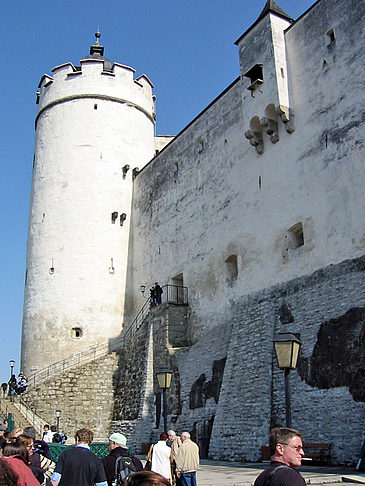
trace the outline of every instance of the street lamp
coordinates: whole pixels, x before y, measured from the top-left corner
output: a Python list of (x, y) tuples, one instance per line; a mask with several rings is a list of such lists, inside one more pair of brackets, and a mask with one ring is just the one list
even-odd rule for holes
[(16, 360), (11, 360), (9, 361), (10, 365), (11, 373), (10, 372), (10, 377), (12, 377), (14, 369), (15, 361)]
[(292, 424), (291, 415), (291, 402), (290, 391), (289, 376), (290, 370), (296, 368), (299, 351), (302, 343), (299, 338), (300, 334), (291, 333), (285, 325), (276, 335), (273, 342), (277, 361), (279, 368), (284, 370), (285, 392), (286, 416), (286, 427), (291, 428)]
[(57, 421), (57, 431), (59, 434), (59, 424), (60, 420), (61, 410), (57, 409), (55, 412), (56, 417)]
[(167, 432), (167, 398), (166, 391), (171, 385), (172, 372), (167, 369), (168, 368), (162, 368), (164, 369), (160, 369), (156, 372), (156, 376), (158, 381), (159, 386), (163, 391), (163, 407), (164, 427), (164, 432), (168, 433)]

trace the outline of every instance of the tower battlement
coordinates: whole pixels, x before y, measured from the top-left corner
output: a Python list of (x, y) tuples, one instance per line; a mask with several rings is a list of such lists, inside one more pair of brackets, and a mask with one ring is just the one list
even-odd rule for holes
[(129, 104), (140, 109), (153, 121), (155, 116), (155, 99), (152, 91), (154, 86), (147, 76), (143, 74), (135, 78), (135, 70), (131, 67), (118, 63), (111, 63), (107, 58), (91, 56), (80, 60), (80, 66), (75, 66), (71, 61), (52, 68), (53, 77), (45, 73), (39, 82), (37, 94), (37, 103), (39, 107), (39, 113), (44, 111), (48, 107), (58, 103), (76, 99), (81, 97), (110, 99), (117, 102)]

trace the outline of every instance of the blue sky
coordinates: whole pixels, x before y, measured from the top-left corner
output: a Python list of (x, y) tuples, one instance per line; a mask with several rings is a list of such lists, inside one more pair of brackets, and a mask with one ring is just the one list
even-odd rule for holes
[[(0, 196), (1, 220), (0, 327), (1, 337), (0, 382), (9, 380), (9, 359), (16, 360), (15, 371), (19, 374), (22, 314), (28, 217), (34, 138), (34, 120), (36, 113), (35, 94), (41, 76), (45, 73), (50, 74), (53, 67), (68, 61), (78, 65), (80, 60), (88, 54), (90, 44), (94, 43), (94, 34), (98, 26), (102, 35), (100, 42), (105, 48), (104, 55), (113, 61), (132, 66), (138, 75), (145, 73), (155, 86), (154, 91), (157, 97), (157, 135), (177, 134), (239, 75), (238, 54), (234, 41), (257, 19), (267, 0), (140, 0), (136, 2), (121, 0), (105, 0), (101, 2), (93, 0), (35, 0), (14, 0), (3, 6), (0, 22), (2, 37), (2, 99)], [(315, 0), (277, 0), (278, 5), (296, 20)]]

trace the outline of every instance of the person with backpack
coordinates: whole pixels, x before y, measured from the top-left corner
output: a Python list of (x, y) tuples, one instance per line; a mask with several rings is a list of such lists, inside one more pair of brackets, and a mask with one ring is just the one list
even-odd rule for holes
[(103, 464), (107, 480), (108, 486), (124, 486), (127, 478), (137, 471), (143, 471), (143, 466), (140, 460), (133, 455), (129, 454), (127, 446), (127, 439), (122, 433), (113, 433), (109, 438), (109, 454), (102, 459)]

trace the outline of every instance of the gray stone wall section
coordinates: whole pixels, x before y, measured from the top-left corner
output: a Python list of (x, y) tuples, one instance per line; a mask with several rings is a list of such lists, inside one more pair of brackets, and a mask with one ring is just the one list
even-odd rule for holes
[(192, 432), (195, 424), (196, 425), (210, 419), (216, 415), (217, 404), (213, 398), (208, 398), (203, 407), (192, 409), (189, 408), (189, 396), (194, 382), (198, 379), (201, 374), (205, 374), (208, 382), (212, 377), (212, 369), (214, 360), (218, 360), (226, 357), (231, 336), (232, 322), (229, 320), (219, 325), (205, 333), (201, 339), (189, 348), (182, 349), (175, 352), (175, 357), (180, 376), (181, 390), (181, 413), (177, 420), (173, 426), (180, 433), (185, 430)]
[(94, 434), (94, 440), (103, 441), (107, 439), (113, 412), (114, 402), (113, 373), (118, 365), (118, 356), (114, 352), (77, 369), (70, 370), (35, 387), (30, 387), (28, 392), (24, 394), (23, 398), (31, 409), (51, 425), (56, 424), (55, 410), (59, 408), (62, 412), (60, 419), (60, 429), (72, 438), (77, 429), (84, 427), (91, 429)]
[[(141, 383), (134, 383), (141, 391), (140, 399), (137, 418), (134, 420), (114, 420), (111, 424), (111, 433), (116, 432), (122, 432), (127, 438), (127, 443), (133, 453), (140, 453), (142, 444), (150, 442), (151, 436), (151, 431), (154, 425), (155, 417), (154, 392), (153, 385), (154, 381), (153, 372), (153, 329), (148, 319), (142, 326), (142, 332), (148, 334), (146, 360), (143, 366), (143, 375)], [(133, 381), (131, 376), (126, 375), (124, 382), (120, 385), (129, 388), (131, 394), (135, 393), (131, 385)], [(131, 346), (134, 346), (132, 341)]]
[[(231, 310), (234, 323), (222, 388), (211, 439), (210, 454), (213, 458), (222, 458), (230, 460), (258, 460), (261, 456), (260, 447), (267, 443), (270, 426), (285, 426), (285, 408), (283, 372), (278, 369), (274, 355), (272, 342), (275, 332), (280, 328), (279, 309), (284, 302), (292, 309), (294, 320), (289, 326), (292, 332), (300, 332), (303, 345), (300, 356), (310, 357), (317, 340), (318, 331), (323, 322), (345, 314), (349, 308), (365, 306), (364, 257), (322, 269), (305, 278), (294, 280), (253, 295), (239, 303)], [(363, 439), (363, 425), (365, 417), (365, 404), (354, 400), (345, 386), (328, 389), (316, 389), (302, 381), (296, 370), (290, 376), (292, 395), (292, 425), (302, 431), (306, 442), (332, 442), (332, 459), (336, 463), (353, 463), (357, 460)]]
[(227, 460), (257, 460), (260, 446), (265, 443), (262, 438), (267, 437), (270, 425), (271, 403), (272, 368), (272, 349), (273, 327), (272, 319), (275, 303), (260, 299), (253, 301), (247, 299), (244, 305), (237, 305), (232, 310), (233, 327), (222, 387), (211, 439), (209, 454), (214, 459), (221, 458)]

